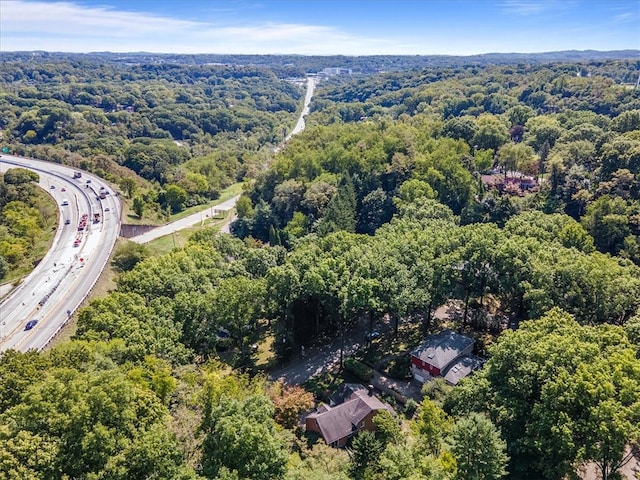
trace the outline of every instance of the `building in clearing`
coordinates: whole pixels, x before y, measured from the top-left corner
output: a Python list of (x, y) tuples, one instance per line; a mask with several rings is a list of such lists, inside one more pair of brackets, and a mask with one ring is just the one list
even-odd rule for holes
[(333, 67), (323, 68), (322, 74), (326, 76), (345, 75), (351, 75), (352, 73), (352, 69), (348, 68)]
[(370, 389), (354, 384), (347, 384), (343, 387), (344, 393), (338, 396), (342, 402), (333, 406), (322, 404), (317, 408), (315, 412), (307, 416), (305, 422), (307, 431), (314, 431), (320, 434), (328, 445), (339, 448), (345, 446), (351, 438), (363, 430), (374, 431), (373, 417), (382, 410), (386, 410), (393, 414), (396, 414), (390, 406), (382, 402), (372, 394)]
[(457, 333), (451, 330), (445, 330), (435, 335), (429, 336), (421, 345), (411, 352), (411, 368), (413, 376), (416, 380), (422, 382), (431, 377), (443, 376), (448, 383), (455, 385), (483, 364), (480, 360), (472, 356), (475, 339)]

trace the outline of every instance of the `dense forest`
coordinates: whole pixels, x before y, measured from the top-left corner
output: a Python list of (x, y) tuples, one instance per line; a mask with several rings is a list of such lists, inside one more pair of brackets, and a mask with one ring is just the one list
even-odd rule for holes
[[(249, 118), (281, 118), (260, 134), (254, 129), (229, 131), (220, 149), (240, 155), (249, 139), (256, 142), (254, 170), (232, 174), (249, 181), (229, 237), (209, 228), (198, 231), (185, 246), (157, 258), (139, 245), (124, 245), (114, 255), (117, 289), (80, 310), (75, 338), (45, 352), (5, 352), (0, 359), (0, 472), (9, 479), (113, 478), (343, 480), (576, 479), (588, 465), (610, 480), (640, 449), (640, 91), (634, 87), (638, 73), (637, 53), (627, 59), (548, 63), (475, 64), (326, 78), (319, 83), (305, 130), (270, 158), (277, 130), (293, 117), (301, 92), (264, 67), (131, 65), (122, 91), (146, 88), (152, 74), (160, 86), (193, 71), (255, 72), (277, 85), (263, 101), (275, 111), (246, 104)], [(374, 432), (362, 432), (344, 449), (334, 449), (303, 428), (299, 417), (327, 398), (342, 380), (355, 381), (359, 370), (347, 368), (303, 385), (288, 385), (268, 379), (282, 364), (300, 362), (299, 348), (342, 337), (364, 326), (385, 332), (344, 362), (382, 370), (400, 379), (410, 376), (407, 353), (429, 334), (447, 327), (474, 337), (485, 366), (453, 388), (440, 379), (424, 383), (419, 400), (384, 396), (398, 414), (376, 414)], [(202, 160), (191, 152), (203, 149), (216, 156), (216, 135), (182, 128), (182, 136), (155, 123), (146, 140), (117, 136), (108, 120), (99, 141), (123, 138), (126, 149), (162, 145), (182, 151), (188, 144), (190, 155), (170, 164), (157, 179), (153, 173), (165, 147), (145, 152), (143, 164), (127, 163), (126, 153), (115, 153), (100, 173), (116, 175), (128, 167), (140, 176), (140, 188), (166, 190), (180, 172), (195, 174)], [(20, 89), (32, 89), (35, 103), (66, 97), (75, 83), (88, 86), (101, 82), (81, 67), (73, 83), (38, 81), (22, 61), (9, 70), (27, 80), (4, 91), (3, 120), (13, 148), (83, 155), (79, 130), (53, 140), (39, 129), (20, 130), (25, 114), (15, 107)], [(221, 79), (207, 94), (199, 80), (181, 87), (195, 101), (189, 111), (208, 111), (198, 97), (214, 104), (227, 84)], [(147, 104), (131, 112), (104, 112), (105, 117), (144, 120), (156, 108)], [(126, 71), (122, 64), (104, 64), (105, 90), (112, 79)], [(439, 306), (454, 303), (460, 314), (444, 319), (436, 315)], [(64, 59), (45, 68), (64, 73), (73, 67)], [(210, 182), (222, 167), (217, 156), (205, 176)], [(231, 111), (213, 106), (215, 118)]]
[(8, 169), (4, 174), (0, 173), (0, 281), (9, 273), (22, 273), (30, 271), (34, 264), (38, 259), (38, 255), (43, 255), (48, 247), (48, 235), (56, 225), (56, 206), (52, 199), (37, 189), (38, 173), (19, 168)]
[(216, 198), (222, 189), (237, 181), (254, 176), (267, 163), (272, 147), (282, 141), (283, 131), (294, 124), (303, 92), (300, 87), (279, 78), (269, 69), (257, 67), (203, 65), (187, 66), (164, 64), (127, 65), (75, 58), (57, 62), (42, 58), (30, 61), (3, 61), (0, 76), (0, 124), (3, 145), (15, 153), (70, 165), (90, 171), (120, 186), (138, 217), (146, 214), (150, 220)]

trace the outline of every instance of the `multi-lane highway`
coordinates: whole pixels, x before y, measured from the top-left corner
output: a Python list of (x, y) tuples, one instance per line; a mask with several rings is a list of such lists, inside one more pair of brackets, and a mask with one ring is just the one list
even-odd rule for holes
[[(121, 205), (119, 200), (108, 184), (98, 177), (82, 172), (82, 177), (74, 178), (75, 170), (67, 166), (3, 154), (0, 158), (0, 171), (18, 167), (28, 168), (37, 172), (40, 177), (39, 186), (50, 194), (59, 206), (60, 212), (58, 228), (50, 250), (34, 270), (0, 304), (0, 352), (9, 349), (24, 350), (44, 348), (64, 325), (88, 294), (107, 263), (120, 230)], [(201, 221), (199, 213), (141, 236), (132, 240), (141, 243)], [(306, 93), (303, 108), (297, 124), (284, 143), (305, 128), (304, 116), (309, 113), (309, 106), (318, 80), (308, 76)], [(83, 214), (87, 215), (86, 227), (79, 232), (78, 227)], [(110, 192), (103, 199), (98, 198), (101, 191)], [(93, 223), (95, 213), (100, 215), (100, 222)], [(229, 203), (236, 203), (236, 196)]]
[[(0, 161), (0, 170), (5, 171), (10, 168), (21, 167), (36, 171), (40, 176), (39, 186), (50, 194), (57, 204), (60, 211), (58, 228), (51, 248), (35, 269), (0, 304), (0, 351), (11, 349), (23, 351), (44, 348), (67, 321), (69, 316), (77, 309), (92, 288), (108, 260), (120, 230), (121, 207), (119, 199), (106, 182), (98, 177), (82, 172), (82, 178), (74, 178), (75, 170), (67, 166), (2, 154)], [(87, 215), (86, 226), (79, 230), (83, 213)], [(37, 320), (32, 328), (27, 328), (27, 322)], [(100, 192), (104, 192), (104, 199), (100, 199)], [(100, 221), (94, 221), (97, 213)]]

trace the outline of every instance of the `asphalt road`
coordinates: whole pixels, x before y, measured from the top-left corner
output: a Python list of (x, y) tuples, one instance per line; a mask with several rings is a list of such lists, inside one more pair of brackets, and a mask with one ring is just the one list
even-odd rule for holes
[(292, 136), (303, 131), (305, 127), (305, 122), (304, 118), (310, 111), (309, 106), (316, 86), (318, 81), (318, 79), (314, 77), (307, 77), (307, 86), (304, 103), (303, 109), (299, 118), (294, 128), (290, 134), (286, 137), (285, 142), (289, 140)]
[[(298, 352), (290, 361), (281, 368), (271, 373), (271, 380), (281, 380), (290, 385), (300, 385), (311, 378), (326, 372), (331, 371), (339, 366), (342, 339), (339, 337), (334, 339), (329, 343), (311, 346), (307, 346), (303, 355), (302, 351)], [(354, 329), (345, 333), (344, 346), (344, 358), (346, 358), (359, 349), (361, 345), (365, 343), (364, 335), (362, 329)]]
[(156, 228), (138, 236), (131, 237), (130, 240), (140, 244), (148, 243), (148, 242), (191, 226), (203, 223), (209, 216), (213, 216), (216, 211), (229, 211), (234, 207), (240, 195), (237, 195), (209, 209), (201, 211), (170, 223)]
[[(13, 290), (0, 302), (0, 351), (11, 349), (23, 351), (44, 348), (68, 320), (69, 315), (73, 313), (87, 296), (109, 259), (120, 230), (121, 206), (118, 198), (112, 193), (101, 201), (97, 196), (101, 187), (109, 191), (111, 187), (102, 179), (84, 172), (81, 179), (73, 179), (74, 169), (63, 165), (3, 154), (0, 160), (0, 171), (19, 166), (36, 171), (40, 176), (39, 185), (55, 199), (60, 209), (59, 225), (51, 248), (35, 269)], [(208, 210), (197, 213), (130, 239), (138, 243), (144, 243), (203, 222)], [(296, 125), (285, 141), (305, 129), (304, 116), (308, 114), (317, 79), (308, 77), (303, 109)], [(77, 225), (83, 212), (89, 215), (88, 228), (78, 236)], [(234, 207), (239, 195), (211, 208), (225, 211)], [(36, 326), (26, 331), (25, 326), (31, 320), (38, 320)], [(100, 213), (101, 221), (95, 224), (90, 221), (95, 213)], [(77, 237), (82, 240), (79, 246), (72, 245)], [(64, 200), (68, 200), (69, 206), (61, 205)], [(70, 219), (70, 225), (65, 225), (65, 219)], [(228, 222), (222, 230), (228, 232)]]
[[(68, 320), (68, 311), (73, 313), (87, 296), (109, 259), (120, 229), (121, 208), (119, 199), (104, 180), (83, 171), (80, 179), (73, 179), (74, 169), (62, 165), (3, 154), (0, 160), (0, 170), (5, 171), (10, 168), (23, 167), (36, 171), (40, 177), (39, 186), (51, 195), (58, 205), (60, 213), (57, 231), (50, 250), (35, 268), (0, 304), (0, 351), (11, 349), (22, 351), (44, 348)], [(85, 212), (89, 217), (85, 231), (77, 231), (80, 218)], [(39, 320), (33, 329), (25, 330), (26, 322), (35, 319)], [(101, 201), (98, 196), (101, 187), (110, 193)], [(96, 223), (91, 222), (95, 213), (100, 213), (100, 221)], [(76, 238), (81, 239), (78, 246), (73, 245)], [(61, 205), (65, 199), (69, 203), (65, 206)], [(71, 224), (65, 225), (67, 218)]]

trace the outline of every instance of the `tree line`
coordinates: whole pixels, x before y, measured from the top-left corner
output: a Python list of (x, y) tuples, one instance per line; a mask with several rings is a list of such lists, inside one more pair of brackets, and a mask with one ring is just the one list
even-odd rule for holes
[(45, 238), (48, 232), (56, 226), (56, 207), (52, 199), (38, 190), (37, 185), (39, 178), (37, 173), (21, 168), (11, 168), (0, 175), (0, 281), (9, 273), (22, 269), (30, 270), (30, 263), (39, 260), (34, 257), (35, 246)]
[[(448, 67), (327, 82), (320, 90), (304, 134), (294, 137), (240, 199), (234, 238), (203, 228), (185, 246), (161, 257), (150, 257), (144, 247), (128, 245), (116, 252), (113, 265), (119, 270), (116, 290), (81, 310), (74, 339), (47, 352), (5, 353), (0, 357), (0, 376), (8, 387), (0, 391), (0, 469), (10, 478), (201, 478), (216, 479), (421, 480), (566, 478), (590, 463), (609, 479), (637, 452), (640, 439), (640, 335), (637, 206), (638, 93), (621, 84), (631, 62), (575, 64)], [(270, 341), (277, 359), (285, 359), (320, 337), (337, 337), (361, 320), (372, 329), (388, 319), (399, 343), (412, 341), (401, 327), (416, 322), (424, 335), (440, 328), (433, 311), (450, 299), (463, 306), (457, 327), (478, 338), (479, 352), (488, 356), (484, 368), (453, 389), (434, 381), (423, 387), (424, 401), (404, 408), (405, 419), (378, 414), (375, 433), (359, 435), (346, 451), (331, 450), (297, 428), (297, 417), (315, 401), (304, 389), (267, 382), (256, 365), (255, 344)], [(175, 163), (163, 151), (181, 147), (168, 139), (133, 138), (129, 145), (142, 170), (145, 157), (176, 168), (196, 161), (185, 158)], [(537, 190), (489, 190), (480, 175), (492, 173), (496, 178), (537, 176)], [(179, 181), (196, 184), (209, 174), (194, 168)], [(170, 202), (183, 194), (166, 186), (160, 193)], [(151, 68), (155, 75), (183, 67)], [(504, 330), (505, 319), (518, 328)], [(217, 171), (214, 158), (206, 168)]]
[(193, 66), (162, 64), (126, 65), (107, 60), (34, 58), (29, 63), (5, 59), (0, 77), (0, 127), (3, 131), (3, 145), (18, 154), (66, 164), (91, 171), (121, 187), (131, 208), (136, 198), (138, 216), (146, 213), (150, 219), (215, 199), (222, 189), (260, 170), (268, 157), (270, 149), (284, 139), (282, 131), (293, 125), (302, 95), (301, 89), (279, 78), (268, 68), (251, 66)]

